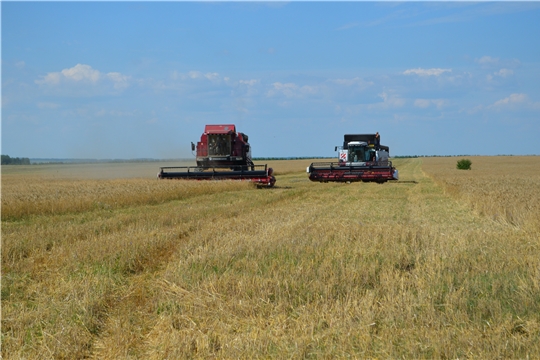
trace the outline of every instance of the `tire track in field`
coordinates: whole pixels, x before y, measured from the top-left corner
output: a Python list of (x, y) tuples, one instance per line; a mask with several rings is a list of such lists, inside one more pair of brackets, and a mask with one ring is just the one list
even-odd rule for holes
[[(170, 226), (164, 229), (164, 236), (170, 237), (168, 252), (165, 256), (148, 259), (146, 264), (135, 273), (129, 276), (127, 284), (118, 290), (116, 297), (118, 301), (110, 304), (107, 313), (107, 317), (95, 337), (92, 347), (92, 357), (100, 359), (114, 359), (126, 356), (126, 353), (136, 353), (144, 348), (144, 339), (150, 329), (150, 325), (156, 321), (153, 294), (158, 291), (156, 282), (169, 264), (179, 260), (179, 256), (186, 252), (194, 252), (202, 244), (197, 241), (208, 244), (216, 243), (219, 239), (201, 239), (199, 234), (207, 234), (215, 229), (220, 229), (228, 233), (236, 231), (245, 231), (253, 226), (248, 220), (251, 213), (261, 211), (261, 208), (273, 208), (279, 203), (288, 203), (303, 196), (304, 190), (293, 189), (292, 191), (281, 191), (251, 190), (247, 191), (241, 196), (236, 192), (220, 194), (218, 201), (214, 195), (206, 195), (185, 201), (172, 202), (165, 205), (170, 211), (191, 212), (191, 218), (176, 226)], [(175, 233), (182, 233), (181, 241), (176, 241)], [(137, 314), (135, 320), (132, 314)]]

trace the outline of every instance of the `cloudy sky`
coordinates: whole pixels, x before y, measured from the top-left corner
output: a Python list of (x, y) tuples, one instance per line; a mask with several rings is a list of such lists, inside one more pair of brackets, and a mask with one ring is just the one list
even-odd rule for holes
[(1, 2), (2, 72), (2, 153), (15, 157), (46, 158), (191, 158), (190, 142), (197, 142), (206, 124), (232, 123), (249, 136), (254, 157), (335, 156), (334, 145), (341, 145), (344, 133), (381, 133), (381, 143), (390, 147), (391, 155), (457, 155), (540, 154), (540, 3), (534, 2), (204, 2), (12, 2)]

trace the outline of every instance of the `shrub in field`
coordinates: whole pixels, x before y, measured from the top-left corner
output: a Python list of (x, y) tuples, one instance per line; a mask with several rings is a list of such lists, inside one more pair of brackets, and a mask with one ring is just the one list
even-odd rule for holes
[(470, 170), (471, 168), (472, 163), (470, 160), (466, 159), (462, 159), (457, 162), (457, 169), (466, 170)]

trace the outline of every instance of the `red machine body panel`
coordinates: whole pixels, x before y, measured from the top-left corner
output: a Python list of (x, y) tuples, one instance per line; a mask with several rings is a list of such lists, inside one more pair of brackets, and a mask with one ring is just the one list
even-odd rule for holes
[(206, 124), (204, 133), (207, 134), (227, 134), (231, 132), (231, 131), (235, 133), (236, 133), (236, 129), (235, 125), (231, 124), (226, 124), (224, 125), (207, 125)]
[(252, 164), (251, 157), (251, 150), (248, 141), (248, 135), (236, 131), (235, 125), (229, 124), (225, 125), (206, 125), (205, 130), (196, 146), (196, 159), (198, 167), (206, 168), (218, 166), (247, 166)]

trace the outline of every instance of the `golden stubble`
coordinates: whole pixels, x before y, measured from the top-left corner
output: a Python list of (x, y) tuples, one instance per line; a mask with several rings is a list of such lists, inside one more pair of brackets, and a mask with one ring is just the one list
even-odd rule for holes
[(448, 194), (466, 203), (480, 215), (491, 219), (496, 222), (500, 222), (520, 228), (525, 227), (537, 232), (540, 230), (540, 185), (538, 181), (540, 174), (540, 156), (508, 156), (486, 157), (476, 156), (467, 158), (472, 161), (472, 170), (455, 170), (456, 158), (427, 158), (423, 160), (426, 173), (443, 186)]
[[(455, 169), (456, 159), (395, 159), (403, 182), (383, 184), (323, 184), (308, 182), (305, 161), (272, 164), (279, 179), (275, 189), (257, 189), (245, 182), (174, 182), (135, 178), (91, 180), (23, 176), (9, 184), (2, 179), (2, 210), (12, 211), (8, 218), (2, 213), (2, 353), (7, 358), (203, 358), (403, 357), (410, 358), (472, 357), (481, 358), (539, 356), (540, 275), (538, 225), (530, 220), (531, 203), (508, 202), (499, 194), (511, 194), (512, 163), (496, 163), (498, 171), (475, 178), (481, 160), (472, 157), (473, 170), (465, 173)], [(477, 208), (482, 197), (500, 205), (511, 203), (519, 221), (512, 222)], [(28, 195), (33, 192), (44, 198), (40, 211), (15, 213), (9, 206), (29, 207)], [(78, 194), (87, 199), (83, 207), (58, 206), (55, 198), (46, 195), (58, 189), (67, 204)], [(537, 197), (540, 176), (530, 169), (528, 191)], [(469, 186), (476, 181), (479, 189), (483, 181), (490, 184), (476, 201)], [(22, 200), (3, 203), (6, 192), (18, 195)], [(511, 199), (527, 190), (517, 188)], [(470, 181), (459, 181), (466, 175)]]

